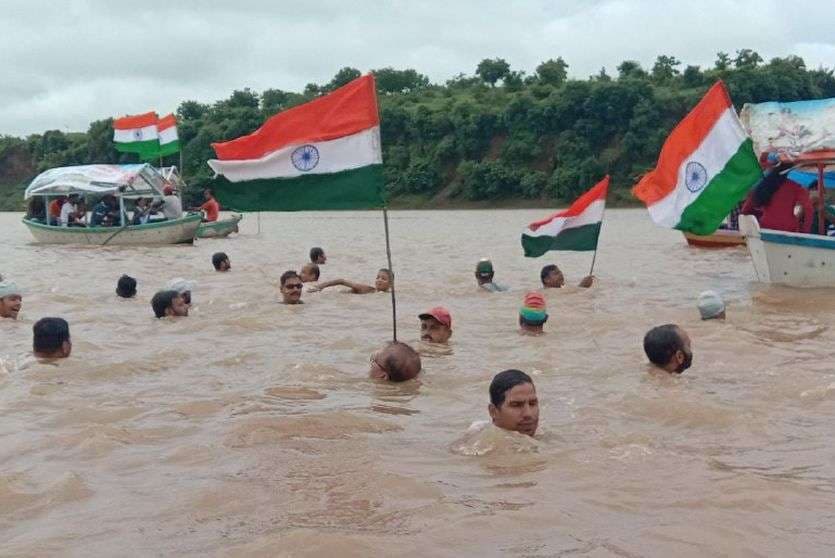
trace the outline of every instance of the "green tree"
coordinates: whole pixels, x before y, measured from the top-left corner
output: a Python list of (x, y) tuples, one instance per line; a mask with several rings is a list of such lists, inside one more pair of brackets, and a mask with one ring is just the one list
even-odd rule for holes
[(714, 68), (719, 71), (725, 71), (729, 69), (731, 64), (731, 59), (728, 53), (721, 51), (717, 53), (717, 58), (715, 62)]
[(627, 60), (618, 65), (617, 67), (619, 79), (628, 79), (632, 78), (637, 79), (645, 79), (648, 75), (646, 72), (637, 61)]
[(672, 56), (666, 55), (659, 55), (656, 60), (652, 68), (651, 73), (653, 80), (660, 83), (665, 83), (669, 81), (675, 76), (679, 74), (677, 68), (681, 63), (679, 60)]
[(558, 86), (565, 82), (567, 78), (567, 70), (569, 66), (561, 56), (556, 59), (550, 59), (539, 64), (536, 68), (536, 77), (540, 82), (554, 86)]
[(358, 78), (362, 75), (358, 69), (350, 67), (342, 67), (325, 87), (326, 91), (332, 91), (347, 84), (352, 81)]
[(734, 64), (737, 69), (750, 68), (755, 68), (764, 61), (759, 54), (751, 49), (742, 49), (736, 51), (736, 56), (734, 60)]
[(391, 94), (417, 91), (425, 88), (429, 86), (429, 80), (427, 76), (419, 73), (415, 69), (397, 70), (391, 67), (387, 67), (371, 71), (375, 77), (377, 90), (382, 93)]
[(506, 77), (510, 72), (510, 66), (504, 59), (498, 58), (493, 59), (483, 59), (478, 65), (475, 74), (492, 87), (494, 87), (497, 81)]
[(685, 69), (682, 75), (682, 81), (685, 87), (700, 87), (704, 82), (704, 77), (699, 67), (700, 66), (688, 65)]

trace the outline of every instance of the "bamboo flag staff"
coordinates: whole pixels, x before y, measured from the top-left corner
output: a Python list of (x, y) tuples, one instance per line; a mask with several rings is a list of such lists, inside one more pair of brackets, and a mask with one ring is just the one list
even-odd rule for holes
[(383, 214), (385, 233), (387, 264), (390, 276), (390, 288), (392, 308), (392, 331), (393, 341), (397, 342), (397, 317), (396, 308), (395, 277), (392, 264), (390, 242), (388, 214), (387, 207), (383, 206)]
[(599, 236), (605, 211), (605, 205), (610, 179), (608, 175), (582, 195), (567, 209), (554, 214), (547, 218), (533, 223), (523, 232), (521, 239), (525, 257), (538, 257), (551, 250), (594, 251), (590, 274), (592, 275), (596, 261)]

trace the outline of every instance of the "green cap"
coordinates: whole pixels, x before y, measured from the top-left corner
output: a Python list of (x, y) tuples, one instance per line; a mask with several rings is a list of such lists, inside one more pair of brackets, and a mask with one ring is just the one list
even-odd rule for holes
[(494, 272), (492, 262), (488, 259), (484, 258), (479, 261), (476, 267), (476, 273), (483, 275), (487, 275)]

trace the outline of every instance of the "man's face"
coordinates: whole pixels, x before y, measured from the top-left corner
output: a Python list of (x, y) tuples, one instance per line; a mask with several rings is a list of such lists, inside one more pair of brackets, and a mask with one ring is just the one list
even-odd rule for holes
[(189, 310), (189, 306), (186, 302), (182, 295), (177, 295), (179, 296), (173, 298), (171, 306), (166, 310), (168, 316), (184, 317), (188, 315)]
[(0, 299), (0, 317), (16, 319), (22, 306), (22, 297), (19, 295), (10, 295)]
[(326, 263), (327, 259), (326, 255), (323, 253), (316, 257), (316, 261), (314, 263), (321, 265)]
[(205, 200), (207, 200), (211, 199), (211, 194), (208, 190), (204, 190), (203, 195)]
[(494, 272), (482, 273), (476, 272), (475, 275), (477, 279), (478, 284), (480, 285), (493, 282)]
[(679, 328), (677, 331), (681, 339), (683, 348), (674, 355), (677, 366), (673, 371), (677, 373), (682, 373), (692, 365), (693, 355), (691, 345), (691, 341), (688, 334), (683, 330)]
[(388, 379), (388, 371), (384, 367), (381, 362), (382, 351), (378, 350), (371, 354), (370, 360), (369, 377), (373, 379), (385, 380)]
[(230, 260), (227, 258), (221, 261), (219, 265), (219, 271), (224, 272), (228, 271), (231, 269), (231, 265)]
[(543, 282), (544, 287), (549, 288), (559, 288), (563, 287), (565, 282), (563, 273), (559, 270), (553, 270), (547, 274)]
[(506, 392), (504, 401), (499, 407), (489, 404), (489, 411), (493, 423), (498, 427), (506, 430), (510, 430), (533, 436), (538, 426), (539, 412), (537, 395), (533, 384), (525, 383), (515, 386)]
[(452, 330), (434, 318), (430, 317), (420, 318), (421, 328), (421, 340), (423, 341), (442, 344), (447, 342), (452, 334)]
[(300, 278), (296, 277), (292, 277), (287, 279), (283, 286), (281, 286), (280, 290), (285, 304), (297, 304), (300, 302), (302, 291), (302, 282)]
[(384, 271), (380, 271), (377, 275), (375, 281), (375, 288), (379, 291), (388, 291), (390, 287), (390, 277), (388, 273)]

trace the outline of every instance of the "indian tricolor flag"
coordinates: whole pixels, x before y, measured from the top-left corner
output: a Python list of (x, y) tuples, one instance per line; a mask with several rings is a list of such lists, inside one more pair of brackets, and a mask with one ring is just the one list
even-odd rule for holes
[(569, 208), (540, 221), (532, 223), (522, 235), (522, 243), (525, 257), (538, 257), (549, 251), (561, 250), (578, 251), (596, 250), (604, 212), (610, 177), (607, 176), (574, 202)]
[(159, 138), (157, 128), (158, 116), (154, 111), (143, 114), (118, 118), (113, 121), (115, 147), (117, 151), (124, 152), (138, 153), (142, 156), (156, 153), (159, 148)]
[(719, 80), (691, 112), (677, 125), (664, 144), (655, 169), (644, 175), (633, 190), (633, 194), (645, 203), (654, 222), (659, 225), (703, 235), (712, 234), (730, 212), (745, 196), (762, 175), (751, 141), (741, 125), (724, 84)]
[(158, 156), (166, 156), (180, 151), (180, 143), (178, 137), (176, 117), (172, 114), (169, 114), (159, 119), (157, 125), (159, 144), (159, 151)]
[(224, 206), (242, 210), (285, 210), (370, 208), (381, 206), (383, 181), (379, 121), (374, 77), (366, 74), (331, 93), (273, 116), (253, 133), (227, 142), (212, 144), (218, 158), (207, 162), (213, 170), (228, 180), (216, 180), (215, 193)]

